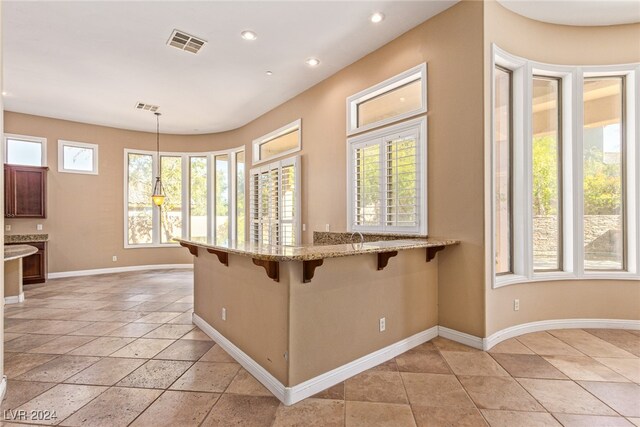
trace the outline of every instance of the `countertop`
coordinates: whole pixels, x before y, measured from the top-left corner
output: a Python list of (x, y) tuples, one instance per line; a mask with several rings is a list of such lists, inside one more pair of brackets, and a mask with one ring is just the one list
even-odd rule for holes
[(249, 243), (238, 244), (233, 242), (226, 245), (217, 245), (205, 239), (197, 240), (189, 240), (175, 239), (183, 246), (192, 246), (215, 250), (228, 253), (247, 256), (256, 259), (268, 261), (307, 261), (364, 254), (388, 252), (404, 250), (446, 246), (459, 244), (458, 240), (429, 238), (427, 239), (408, 239), (359, 243), (352, 244), (320, 245), (280, 246)]
[[(314, 231), (313, 234), (313, 241), (314, 245), (325, 245), (350, 244), (355, 239), (359, 239), (358, 233), (346, 232), (332, 232)], [(428, 235), (420, 235), (401, 233), (375, 233), (363, 232), (362, 235), (365, 242), (370, 242), (396, 240), (404, 240), (427, 239)]]
[(21, 234), (19, 235), (5, 235), (5, 244), (12, 243), (27, 243), (48, 242), (48, 234)]
[(4, 246), (4, 261), (10, 261), (29, 256), (38, 252), (38, 248), (29, 245), (23, 244), (15, 245)]

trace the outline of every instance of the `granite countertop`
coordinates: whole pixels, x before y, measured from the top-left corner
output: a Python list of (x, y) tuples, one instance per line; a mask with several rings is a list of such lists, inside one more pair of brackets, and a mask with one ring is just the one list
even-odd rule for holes
[(364, 254), (396, 251), (403, 250), (456, 245), (460, 241), (449, 239), (439, 239), (429, 238), (427, 239), (408, 239), (384, 241), (370, 242), (351, 244), (283, 246), (248, 243), (237, 244), (233, 242), (227, 245), (217, 245), (205, 239), (197, 240), (190, 240), (174, 239), (184, 246), (194, 246), (206, 249), (212, 249), (233, 254), (248, 256), (256, 259), (268, 261), (307, 261)]
[(25, 243), (48, 242), (48, 234), (23, 234), (19, 235), (5, 235), (5, 244), (10, 243)]
[(23, 244), (18, 245), (11, 245), (9, 246), (5, 245), (4, 250), (4, 262), (14, 260), (28, 256), (29, 256), (38, 252), (38, 248), (29, 245)]
[[(313, 241), (314, 245), (330, 245), (351, 243), (354, 241), (359, 241), (360, 237), (357, 232), (337, 232), (333, 231), (329, 232), (321, 231), (313, 231)], [(366, 232), (361, 233), (364, 239), (364, 242), (369, 242), (395, 240), (402, 240), (427, 239), (428, 235), (420, 235), (401, 233), (373, 233)]]

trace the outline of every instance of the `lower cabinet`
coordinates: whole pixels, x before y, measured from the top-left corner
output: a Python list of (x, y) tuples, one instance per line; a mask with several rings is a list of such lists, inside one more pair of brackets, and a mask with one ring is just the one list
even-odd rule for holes
[(30, 284), (43, 283), (46, 281), (47, 273), (47, 269), (46, 242), (36, 242), (34, 243), (15, 243), (18, 244), (26, 244), (38, 248), (38, 252), (30, 256), (23, 258), (23, 284)]

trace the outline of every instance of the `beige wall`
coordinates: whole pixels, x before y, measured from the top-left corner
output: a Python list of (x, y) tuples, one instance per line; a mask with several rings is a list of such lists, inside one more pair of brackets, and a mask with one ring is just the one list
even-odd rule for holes
[[(48, 233), (50, 240), (48, 246), (49, 272), (58, 272), (137, 265), (187, 263), (192, 262), (188, 253), (184, 248), (124, 249), (124, 148), (155, 151), (156, 142), (155, 133), (137, 132), (9, 112), (5, 112), (5, 132), (47, 138), (48, 193), (47, 195), (47, 219), (7, 219), (6, 223), (13, 227), (8, 234), (20, 234), (41, 233), (35, 229), (37, 224), (43, 224), (42, 233)], [(58, 172), (57, 146), (59, 139), (99, 144), (99, 175), (72, 174)], [(225, 134), (200, 136), (161, 135), (161, 150), (166, 151), (206, 151), (233, 147), (234, 141), (225, 139)], [(141, 113), (141, 121), (148, 120), (151, 125), (155, 125), (155, 117), (151, 114)], [(113, 254), (119, 258), (117, 262), (112, 261)]]
[[(195, 313), (216, 329), (286, 386), (294, 386), (387, 346), (438, 325), (438, 309), (437, 262), (425, 262), (425, 249), (399, 251), (383, 271), (377, 271), (377, 255), (369, 254), (325, 259), (323, 265), (317, 268), (311, 283), (302, 283), (302, 262), (280, 262), (280, 282), (269, 279), (262, 267), (254, 265), (249, 257), (230, 254), (228, 267), (221, 264), (216, 256), (199, 247), (195, 264)], [(384, 316), (386, 320), (386, 331), (379, 332), (379, 320)], [(223, 306), (227, 314), (226, 322), (220, 318)], [(283, 356), (288, 352), (288, 362)]]
[[(0, 378), (2, 378), (0, 384), (0, 399), (4, 398), (4, 387), (6, 387), (6, 383), (4, 379), (4, 304), (0, 304), (0, 327), (2, 331), (0, 343)], [(4, 261), (0, 267), (0, 279), (3, 283), (0, 283), (0, 302), (4, 302)], [(2, 4), (0, 1), (0, 69), (2, 69), (2, 60), (3, 56), (2, 51)], [(0, 136), (4, 131), (4, 121), (3, 114), (4, 110), (3, 101), (4, 97), (0, 96)], [(4, 212), (4, 172), (0, 177), (0, 194), (3, 194), (0, 198), (0, 205), (2, 208), (2, 212)], [(0, 156), (1, 164), (4, 164), (4, 142), (0, 143)], [(0, 229), (4, 230), (4, 215), (0, 215)], [(0, 94), (3, 90), (3, 73), (0, 73)], [(0, 242), (4, 248), (4, 234), (0, 232)]]
[[(229, 267), (222, 265), (216, 256), (199, 247), (195, 261), (194, 312), (238, 347), (245, 353), (268, 371), (283, 384), (288, 385), (288, 364), (283, 355), (288, 352), (289, 336), (289, 281), (287, 275), (283, 273), (281, 281), (277, 283), (267, 277), (264, 269), (253, 264), (251, 257), (229, 254)], [(227, 313), (227, 321), (220, 319), (223, 306)], [(286, 263), (281, 263), (281, 271), (285, 269)]]
[[(498, 289), (491, 289), (490, 265), (492, 258), (490, 246), (490, 151), (491, 143), (490, 126), (491, 120), (490, 99), (491, 44), (495, 43), (501, 48), (512, 54), (545, 63), (571, 65), (598, 65), (640, 62), (640, 24), (603, 27), (576, 27), (547, 24), (524, 18), (505, 9), (496, 2), (485, 2), (484, 7), (484, 79), (485, 99), (484, 106), (485, 128), (485, 197), (486, 266), (486, 336), (509, 326), (541, 320), (578, 318), (640, 319), (640, 281), (588, 280), (545, 282), (506, 286)], [(520, 300), (520, 308), (518, 312), (513, 311), (513, 302), (516, 298)]]
[(22, 281), (22, 258), (4, 262), (4, 297), (19, 296), (23, 292)]

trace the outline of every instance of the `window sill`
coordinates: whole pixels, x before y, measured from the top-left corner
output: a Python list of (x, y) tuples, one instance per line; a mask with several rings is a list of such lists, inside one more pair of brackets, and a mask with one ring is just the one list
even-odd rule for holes
[(179, 248), (180, 246), (179, 244), (175, 243), (176, 244), (170, 243), (172, 244), (148, 244), (134, 245), (130, 245), (126, 244), (123, 249), (138, 249), (159, 248)]
[(493, 289), (511, 285), (532, 283), (554, 281), (612, 280), (625, 280), (636, 281), (640, 280), (640, 275), (630, 272), (606, 272), (584, 273), (580, 275), (570, 272), (552, 272), (548, 273), (538, 273), (530, 277), (514, 274), (495, 277), (494, 282)]

